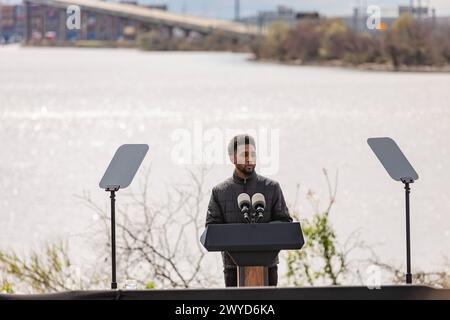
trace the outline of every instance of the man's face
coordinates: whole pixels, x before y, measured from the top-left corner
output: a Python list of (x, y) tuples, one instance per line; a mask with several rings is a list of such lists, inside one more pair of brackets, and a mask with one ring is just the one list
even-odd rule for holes
[(256, 148), (252, 145), (241, 145), (237, 147), (235, 158), (231, 160), (235, 165), (236, 169), (245, 174), (248, 175), (252, 174), (255, 169), (256, 163)]

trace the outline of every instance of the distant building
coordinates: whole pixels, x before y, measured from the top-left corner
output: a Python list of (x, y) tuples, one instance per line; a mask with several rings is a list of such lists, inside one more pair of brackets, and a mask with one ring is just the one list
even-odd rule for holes
[(23, 5), (4, 5), (0, 4), (0, 43), (9, 43), (22, 41), (24, 37), (25, 31), (25, 9)]
[(292, 8), (285, 6), (278, 6), (276, 11), (260, 11), (256, 16), (243, 17), (238, 21), (243, 23), (257, 25), (261, 31), (265, 30), (273, 24), (274, 22), (281, 21), (289, 25), (294, 25), (298, 23), (302, 19), (308, 18), (319, 19), (319, 13), (315, 12), (306, 12), (296, 11)]
[(398, 8), (398, 12), (399, 16), (403, 14), (407, 13), (414, 17), (420, 18), (421, 17), (428, 17), (432, 14), (435, 15), (435, 13), (433, 13), (434, 8), (430, 8), (426, 6), (417, 7), (410, 5), (408, 6), (399, 6)]
[(415, 19), (422, 19), (434, 23), (439, 23), (440, 19), (436, 19), (436, 13), (435, 9), (428, 6), (414, 6), (414, 2), (412, 0), (409, 6), (402, 5), (398, 6), (380, 6), (381, 20), (381, 24), (378, 29), (369, 29), (367, 26), (367, 22), (369, 18), (369, 14), (367, 12), (368, 7), (363, 5), (354, 7), (352, 16), (342, 17), (341, 18), (349, 28), (362, 32), (378, 33), (386, 29), (391, 27), (398, 17), (404, 14), (410, 14)]
[[(65, 12), (59, 9), (29, 3), (28, 6), (30, 21), (30, 39), (38, 41), (42, 39), (53, 40), (57, 38), (62, 38), (66, 40), (75, 40), (80, 38), (80, 31), (74, 30), (66, 30), (61, 28), (61, 21), (65, 22)], [(86, 40), (98, 40), (115, 39), (133, 37), (136, 29), (133, 23), (129, 23), (123, 19), (116, 18), (98, 14), (94, 14), (90, 13), (83, 13), (83, 21), (86, 21), (85, 25), (84, 36)], [(16, 5), (8, 5), (0, 3), (0, 44), (5, 43), (22, 42), (26, 36), (26, 7), (24, 4)], [(121, 0), (120, 3), (139, 6), (151, 9), (167, 11), (168, 6), (164, 4), (158, 5), (140, 5), (138, 1), (132, 0)], [(41, 32), (42, 29), (48, 30), (45, 33)]]

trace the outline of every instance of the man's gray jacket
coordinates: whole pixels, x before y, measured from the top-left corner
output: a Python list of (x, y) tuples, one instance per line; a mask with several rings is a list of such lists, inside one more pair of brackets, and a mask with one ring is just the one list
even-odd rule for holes
[[(257, 174), (254, 171), (250, 176), (245, 179), (240, 178), (234, 171), (233, 176), (213, 188), (208, 208), (206, 220), (206, 225), (211, 224), (236, 223), (246, 223), (246, 222), (238, 206), (237, 198), (240, 193), (247, 193), (251, 197), (256, 193), (261, 193), (265, 196), (266, 205), (263, 218), (257, 223), (265, 223), (273, 221), (292, 222), (282, 191), (278, 182)], [(222, 252), (224, 268), (236, 267), (235, 263), (227, 253)], [(273, 265), (278, 264), (278, 257), (277, 257)], [(234, 236), (230, 233), (230, 237)]]

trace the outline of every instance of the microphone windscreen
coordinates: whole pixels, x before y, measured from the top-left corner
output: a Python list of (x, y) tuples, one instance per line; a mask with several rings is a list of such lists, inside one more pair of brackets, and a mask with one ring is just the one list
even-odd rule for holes
[(252, 197), (252, 204), (253, 208), (256, 208), (258, 206), (262, 206), (264, 209), (266, 204), (264, 195), (260, 193), (255, 193)]
[(239, 208), (242, 208), (243, 205), (251, 206), (251, 202), (250, 197), (247, 193), (242, 193), (238, 195), (237, 200)]

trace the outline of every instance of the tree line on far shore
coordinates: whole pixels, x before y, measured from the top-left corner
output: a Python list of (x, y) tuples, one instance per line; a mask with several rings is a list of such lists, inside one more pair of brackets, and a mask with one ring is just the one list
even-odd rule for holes
[[(340, 19), (330, 19), (322, 18), (318, 19), (306, 18), (293, 26), (280, 21), (273, 23), (265, 34), (254, 37), (233, 37), (223, 31), (215, 30), (206, 35), (201, 35), (193, 31), (187, 35), (178, 35), (163, 33), (158, 29), (138, 34), (134, 41), (76, 41), (64, 44), (69, 46), (88, 47), (124, 47), (137, 48), (148, 51), (227, 51), (252, 53), (255, 60), (277, 61), (282, 63), (304, 65), (310, 64), (346, 66), (364, 66), (369, 69), (382, 70), (395, 70), (408, 71), (413, 70), (450, 71), (450, 24), (438, 24), (432, 21), (415, 19), (408, 14), (403, 14), (388, 28), (373, 33), (356, 31), (350, 28)], [(33, 45), (56, 46), (55, 42), (45, 40)]]
[(206, 36), (174, 37), (167, 37), (155, 31), (142, 34), (138, 37), (137, 42), (138, 47), (144, 50), (169, 51), (220, 51), (251, 52), (256, 60), (268, 60), (291, 64), (326, 64), (356, 66), (362, 65), (389, 66), (395, 70), (416, 66), (440, 68), (444, 67), (450, 70), (450, 25), (436, 24), (430, 21), (414, 19), (408, 14), (404, 14), (395, 21), (390, 28), (373, 33), (365, 32), (359, 32), (350, 28), (341, 19), (304, 19), (294, 26), (290, 26), (281, 21), (273, 23), (266, 34), (251, 40), (233, 39), (224, 33), (217, 30)]
[(379, 64), (390, 65), (397, 69), (403, 66), (436, 66), (440, 67), (450, 65), (450, 25), (436, 25), (430, 22), (413, 19), (410, 15), (406, 14), (399, 17), (389, 29), (372, 34), (365, 32), (358, 32), (347, 27), (343, 21), (338, 19), (305, 19), (292, 28), (281, 22), (274, 23), (270, 28), (266, 36), (253, 44), (252, 49), (256, 59), (267, 60), (273, 60), (287, 63), (304, 64), (327, 63), (332, 61), (350, 65), (373, 64)]

